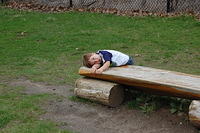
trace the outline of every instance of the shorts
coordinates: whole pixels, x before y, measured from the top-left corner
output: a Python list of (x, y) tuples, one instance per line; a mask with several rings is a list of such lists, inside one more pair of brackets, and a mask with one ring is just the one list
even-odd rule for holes
[(125, 64), (128, 65), (133, 65), (134, 63), (134, 62), (133, 58), (129, 56), (129, 59), (127, 63)]

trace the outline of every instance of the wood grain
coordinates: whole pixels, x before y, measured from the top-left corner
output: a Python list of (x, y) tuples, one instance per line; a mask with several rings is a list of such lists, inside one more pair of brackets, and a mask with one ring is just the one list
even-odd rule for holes
[(129, 65), (131, 66), (119, 67), (114, 67), (108, 68), (110, 69), (106, 71), (101, 74), (97, 74), (91, 73), (89, 68), (85, 67), (81, 67), (79, 70), (79, 74), (82, 75), (90, 77), (95, 78), (106, 80), (118, 83), (127, 85), (140, 87), (145, 88), (149, 90), (152, 90), (152, 92), (160, 92), (163, 94), (180, 97), (192, 99), (200, 99), (200, 76), (171, 71), (158, 69), (148, 67)]

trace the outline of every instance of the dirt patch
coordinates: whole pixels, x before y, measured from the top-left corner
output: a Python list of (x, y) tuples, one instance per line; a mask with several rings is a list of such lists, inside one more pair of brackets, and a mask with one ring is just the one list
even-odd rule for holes
[(15, 86), (22, 86), (26, 88), (24, 89), (22, 93), (28, 94), (32, 95), (30, 94), (43, 94), (41, 93), (55, 94), (66, 97), (72, 94), (69, 93), (71, 88), (72, 90), (73, 88), (73, 86), (66, 85), (64, 86), (57, 86), (49, 85), (42, 83), (35, 83), (28, 80), (20, 79), (21, 80), (14, 81), (10, 83), (10, 85)]
[[(194, 133), (198, 133), (198, 130), (191, 125), (186, 119), (186, 116), (179, 116), (171, 114), (168, 109), (161, 109), (149, 115), (146, 115), (140, 111), (136, 110), (132, 110), (128, 109), (125, 105), (115, 108), (110, 108), (106, 106), (102, 105), (93, 105), (84, 103), (76, 102), (71, 101), (66, 98), (59, 100), (49, 100), (42, 108), (48, 112), (46, 114), (42, 115), (40, 119), (49, 120), (59, 123), (59, 127), (63, 129), (68, 129), (76, 132), (85, 133), (134, 133)], [(18, 80), (9, 84), (16, 86), (23, 86), (26, 88), (22, 93), (31, 94), (52, 93), (61, 96), (67, 97), (73, 95), (73, 92), (69, 90), (74, 87), (70, 86), (52, 86), (41, 83), (34, 83), (28, 80)]]
[(44, 108), (49, 111), (41, 118), (46, 119), (52, 120), (57, 122), (61, 122), (64, 124), (60, 127), (62, 128), (70, 129), (76, 131), (83, 133), (95, 133), (93, 132), (102, 133), (158, 133), (197, 133), (198, 131), (187, 122), (189, 121), (185, 121), (183, 117), (179, 117), (175, 115), (170, 114), (168, 110), (162, 109), (148, 116), (137, 110), (130, 110), (124, 105), (117, 108), (109, 108), (105, 106), (99, 105), (96, 106), (79, 103), (69, 102), (68, 100), (64, 100), (59, 102), (54, 101), (50, 101), (48, 105)]

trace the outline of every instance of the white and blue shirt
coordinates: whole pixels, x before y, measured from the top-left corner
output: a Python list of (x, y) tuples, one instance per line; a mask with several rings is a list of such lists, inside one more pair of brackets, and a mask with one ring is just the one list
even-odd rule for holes
[(111, 62), (111, 66), (119, 66), (126, 65), (129, 60), (129, 56), (125, 54), (118, 51), (112, 50), (100, 50), (96, 53), (99, 54), (102, 60), (103, 65), (106, 61), (110, 61)]

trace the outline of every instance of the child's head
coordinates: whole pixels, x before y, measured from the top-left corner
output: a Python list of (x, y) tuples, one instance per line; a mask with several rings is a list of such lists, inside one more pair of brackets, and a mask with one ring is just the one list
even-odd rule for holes
[(83, 65), (89, 67), (89, 68), (93, 66), (95, 64), (100, 64), (101, 62), (101, 58), (99, 54), (93, 53), (88, 53), (84, 55), (83, 58)]

